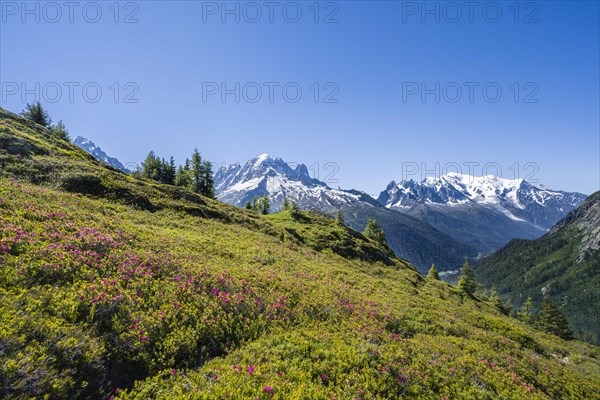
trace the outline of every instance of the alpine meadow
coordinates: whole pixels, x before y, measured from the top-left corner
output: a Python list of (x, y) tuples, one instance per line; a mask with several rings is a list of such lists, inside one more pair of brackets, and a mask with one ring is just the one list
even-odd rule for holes
[(376, 400), (399, 399), (464, 400), (600, 400), (600, 1), (454, 2), (432, 1), (165, 1), (0, 1), (0, 399), (15, 400)]

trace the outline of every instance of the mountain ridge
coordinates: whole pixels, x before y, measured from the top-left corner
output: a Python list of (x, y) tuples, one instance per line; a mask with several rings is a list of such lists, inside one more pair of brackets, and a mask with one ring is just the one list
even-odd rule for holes
[[(412, 180), (397, 182), (393, 181), (379, 194), (378, 201), (388, 208), (414, 216), (449, 234), (460, 234), (464, 241), (473, 245), (485, 253), (497, 250), (513, 238), (533, 239), (543, 235), (559, 220), (585, 200), (586, 196), (580, 193), (551, 190), (542, 185), (532, 184), (523, 179), (511, 180), (489, 175), (479, 177), (455, 173), (451, 173), (437, 178), (430, 177), (418, 182)], [(487, 243), (481, 240), (488, 237)]]
[(100, 161), (117, 169), (125, 173), (131, 173), (131, 171), (129, 170), (116, 158), (108, 156), (100, 147), (95, 145), (95, 143), (90, 140), (82, 136), (78, 136), (71, 142), (78, 146), (93, 156)]

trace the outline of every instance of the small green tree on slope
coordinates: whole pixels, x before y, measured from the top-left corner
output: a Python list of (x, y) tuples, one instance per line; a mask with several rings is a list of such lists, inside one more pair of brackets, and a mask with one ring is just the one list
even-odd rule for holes
[(562, 310), (559, 309), (554, 302), (548, 301), (544, 301), (542, 305), (541, 310), (536, 325), (539, 329), (558, 336), (564, 339), (569, 340), (573, 338), (573, 334), (565, 315)]
[(436, 280), (440, 280), (439, 274), (434, 264), (432, 264), (431, 268), (430, 268), (428, 273), (427, 278)]
[(535, 318), (535, 309), (532, 298), (528, 297), (521, 307), (517, 313), (517, 317), (522, 321), (530, 325), (533, 325)]
[(335, 220), (338, 225), (345, 225), (345, 222), (343, 218), (342, 214), (340, 210), (338, 210), (336, 214), (336, 216)]
[(26, 104), (26, 109), (21, 112), (21, 116), (34, 122), (42, 126), (47, 127), (51, 126), (52, 121), (49, 115), (45, 109), (40, 105), (42, 104), (38, 101), (31, 104)]
[(66, 141), (70, 141), (69, 133), (66, 127), (62, 121), (61, 119), (56, 125), (52, 127), (52, 131), (53, 135)]
[(473, 271), (470, 267), (467, 258), (465, 258), (465, 261), (460, 271), (460, 277), (458, 283), (458, 288), (462, 291), (471, 295), (473, 295), (477, 289), (478, 285)]

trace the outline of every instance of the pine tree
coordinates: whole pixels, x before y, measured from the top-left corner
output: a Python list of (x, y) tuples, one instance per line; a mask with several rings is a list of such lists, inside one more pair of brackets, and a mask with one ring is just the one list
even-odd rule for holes
[(172, 185), (176, 184), (175, 183), (176, 170), (174, 158), (171, 155), (169, 162), (165, 164), (165, 168), (164, 166), (165, 172), (164, 183)]
[(66, 141), (70, 141), (69, 133), (61, 119), (56, 125), (52, 127), (52, 131), (53, 135), (57, 137)]
[(158, 181), (160, 180), (161, 170), (161, 162), (159, 158), (155, 154), (153, 151), (150, 151), (148, 155), (142, 164), (142, 176), (146, 178), (152, 179)]
[(208, 197), (213, 198), (215, 197), (214, 188), (214, 179), (212, 167), (211, 163), (206, 160), (203, 164), (201, 191), (201, 194)]
[(248, 201), (250, 200), (246, 201), (245, 206), (244, 208), (248, 210), (252, 210), (252, 205), (250, 201)]
[(270, 202), (266, 194), (262, 198), (260, 206), (260, 210), (263, 215), (265, 215), (269, 214), (270, 210)]
[(562, 310), (559, 309), (554, 302), (548, 301), (544, 301), (536, 324), (537, 328), (558, 336), (566, 340), (569, 340), (573, 338), (573, 332), (570, 327), (565, 315)]
[(38, 100), (37, 102), (30, 104), (26, 104), (26, 109), (22, 111), (21, 116), (34, 122), (35, 123), (40, 125), (44, 127), (51, 127), (52, 121), (47, 112), (45, 111)]
[(522, 321), (528, 324), (532, 325), (534, 322), (535, 315), (534, 314), (534, 305), (531, 297), (528, 297), (519, 310), (517, 314), (517, 317)]
[(258, 213), (261, 211), (261, 202), (260, 198), (256, 197), (254, 197), (252, 203), (252, 210)]
[(202, 184), (204, 173), (204, 166), (199, 152), (196, 147), (192, 154), (190, 164), (191, 178), (191, 188), (193, 192), (197, 193), (201, 193), (202, 188)]
[(478, 285), (473, 271), (470, 267), (467, 258), (465, 258), (465, 261), (460, 271), (460, 277), (458, 283), (458, 288), (462, 291), (471, 295), (475, 293)]
[(288, 200), (287, 197), (284, 197), (283, 203), (282, 206), (282, 211), (287, 211), (289, 209), (290, 205)]
[(175, 185), (186, 188), (191, 190), (192, 182), (191, 176), (189, 168), (189, 164), (187, 169), (186, 167), (179, 166), (175, 175)]
[(302, 214), (298, 206), (295, 202), (291, 202), (290, 209), (290, 215), (292, 218), (292, 219), (296, 220), (300, 219), (300, 218)]
[(370, 218), (367, 223), (363, 232), (364, 235), (378, 243), (387, 249), (389, 247), (383, 231), (375, 219)]
[(338, 210), (336, 214), (336, 216), (335, 220), (338, 225), (345, 225), (345, 223), (342, 214), (340, 210)]
[(440, 279), (439, 274), (434, 264), (433, 263), (428, 273), (427, 278), (431, 279), (438, 280)]

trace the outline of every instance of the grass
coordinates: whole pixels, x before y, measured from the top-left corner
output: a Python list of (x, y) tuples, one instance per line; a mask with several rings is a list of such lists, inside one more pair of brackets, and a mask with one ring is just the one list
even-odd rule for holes
[[(567, 341), (536, 331), (500, 313), (492, 304), (463, 294), (444, 282), (425, 279), (411, 265), (385, 252), (376, 243), (320, 214), (304, 212), (295, 221), (288, 212), (262, 216), (173, 188), (133, 178), (97, 163), (69, 144), (54, 145), (45, 132), (3, 111), (0, 132), (21, 147), (34, 145), (44, 150), (23, 155), (5, 147), (0, 159), (0, 380), (0, 397), (14, 399), (37, 398), (147, 398), (377, 399), (406, 397), (444, 399), (600, 398), (600, 352), (597, 347), (576, 341)], [(65, 176), (88, 174), (83, 183), (64, 188)], [(149, 202), (131, 201), (141, 195)]]

